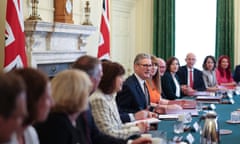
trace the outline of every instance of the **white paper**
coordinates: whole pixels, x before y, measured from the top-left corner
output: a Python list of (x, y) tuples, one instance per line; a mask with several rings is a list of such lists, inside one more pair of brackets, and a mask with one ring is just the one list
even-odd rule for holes
[(157, 118), (162, 119), (178, 119), (179, 114), (166, 114), (164, 115), (159, 115), (159, 117)]
[(162, 120), (160, 120), (156, 118), (147, 118), (149, 119), (139, 120), (131, 122), (125, 123), (126, 126), (133, 126), (141, 122), (147, 122), (148, 124), (157, 123), (161, 121)]

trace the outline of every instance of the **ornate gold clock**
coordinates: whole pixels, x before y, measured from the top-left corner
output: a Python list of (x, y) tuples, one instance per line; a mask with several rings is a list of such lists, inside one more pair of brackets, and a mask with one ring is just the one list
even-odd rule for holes
[(73, 4), (72, 0), (54, 0), (54, 9), (55, 7), (54, 16), (54, 21), (57, 22), (69, 23), (73, 23), (73, 18), (72, 20), (73, 14), (72, 15), (73, 11)]

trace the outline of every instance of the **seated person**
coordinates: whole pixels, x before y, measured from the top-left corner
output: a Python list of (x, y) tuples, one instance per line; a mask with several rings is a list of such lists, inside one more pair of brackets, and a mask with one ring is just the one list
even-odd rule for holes
[(45, 144), (74, 144), (78, 143), (83, 144), (88, 144), (86, 137), (86, 133), (82, 131), (76, 127), (76, 120), (81, 112), (85, 111), (88, 106), (88, 96), (92, 88), (92, 84), (89, 78), (86, 73), (79, 70), (64, 70), (56, 75), (51, 82), (52, 90), (52, 94), (55, 104), (52, 109), (46, 121), (35, 126), (39, 136), (40, 143)]
[(164, 74), (161, 80), (163, 93), (164, 93), (165, 98), (171, 100), (177, 99), (182, 97), (181, 94), (181, 90), (178, 76), (176, 74), (179, 68), (179, 62), (177, 58), (176, 57), (172, 57), (168, 59), (167, 64), (167, 70)]
[(236, 83), (239, 83), (240, 81), (240, 65), (237, 65), (235, 68), (234, 72), (233, 77)]
[(159, 72), (161, 77), (163, 76), (166, 70), (166, 62), (161, 58), (157, 58), (159, 68)]
[(7, 73), (0, 72), (0, 143), (5, 143), (9, 142), (12, 136), (16, 131), (16, 130), (20, 128), (27, 113), (26, 110), (26, 100), (25, 85), (23, 80), (18, 76), (12, 73)]
[(27, 144), (39, 144), (39, 140), (36, 131), (33, 127), (32, 125), (37, 122), (41, 122), (45, 121), (51, 108), (53, 104), (53, 101), (51, 95), (51, 90), (50, 83), (47, 76), (39, 71), (35, 69), (31, 68), (23, 68), (19, 69), (15, 69), (13, 72), (23, 78), (24, 81), (26, 85), (27, 109), (27, 113), (29, 114), (25, 117), (23, 125), (18, 129), (16, 133), (12, 138), (10, 143), (19, 143), (24, 142)]
[(211, 91), (215, 92), (215, 91), (219, 90), (219, 89), (216, 77), (216, 70), (215, 72), (216, 65), (216, 61), (214, 57), (209, 55), (210, 56), (206, 56), (203, 63), (202, 68), (203, 66), (203, 78), (205, 86), (207, 91)]
[(222, 55), (224, 56), (220, 56), (218, 60), (218, 64), (216, 72), (216, 75), (217, 81), (220, 86), (229, 87), (234, 87), (236, 84), (237, 83), (233, 80), (230, 68), (231, 67), (230, 60), (228, 56)]
[(149, 113), (148, 110), (150, 103), (150, 101), (148, 91), (145, 84), (145, 80), (151, 77), (150, 76), (152, 66), (151, 59), (150, 55), (142, 53), (136, 56), (134, 62), (134, 74), (128, 77), (126, 81), (123, 84), (122, 90), (117, 93), (116, 100), (120, 113), (128, 113), (129, 115), (129, 119), (133, 119), (130, 113), (135, 114), (133, 113), (138, 114), (137, 112), (143, 112), (147, 114), (148, 115), (153, 113)]
[(152, 66), (151, 72), (150, 75), (150, 79), (149, 77), (146, 81), (146, 85), (148, 89), (150, 98), (150, 102), (153, 103), (158, 103), (162, 102), (162, 104), (167, 104), (167, 101), (163, 99), (164, 100), (162, 100), (160, 92), (161, 92), (161, 87), (160, 74), (159, 70), (158, 61), (157, 57), (153, 56), (151, 56)]
[[(174, 104), (169, 104), (169, 100), (162, 98), (161, 93), (161, 83), (159, 71), (158, 60), (155, 56), (151, 56), (152, 66), (151, 74), (150, 78), (146, 80), (146, 84), (149, 92), (150, 97), (151, 105), (157, 104), (155, 108), (155, 112), (156, 111), (159, 113), (163, 113), (166, 109), (181, 109), (181, 106)], [(161, 111), (162, 109), (162, 112)]]
[[(85, 132), (87, 137), (86, 138), (88, 144), (100, 144), (98, 143), (105, 144), (113, 143), (116, 144), (124, 144), (126, 143), (124, 139), (118, 139), (105, 134), (99, 131), (93, 118), (91, 110), (91, 109), (90, 105), (87, 110), (81, 113), (77, 119), (77, 128), (83, 132)], [(83, 71), (87, 73), (92, 83), (92, 88), (91, 92), (89, 96), (96, 90), (98, 86), (102, 76), (102, 65), (99, 59), (95, 57), (89, 55), (85, 55), (80, 57), (73, 63), (72, 68), (75, 69)]]
[(185, 60), (186, 61), (186, 65), (179, 68), (178, 72), (177, 73), (181, 87), (181, 89), (184, 95), (191, 95), (193, 92), (198, 91), (204, 91), (206, 90), (202, 76), (202, 72), (194, 67), (195, 61), (196, 63), (196, 58), (195, 54), (191, 53), (188, 53)]
[(139, 125), (127, 127), (129, 126), (122, 124), (118, 110), (115, 100), (115, 93), (122, 89), (123, 77), (125, 71), (124, 69), (120, 64), (112, 62), (104, 62), (102, 63), (103, 71), (103, 75), (98, 88), (91, 96), (90, 98), (90, 102), (94, 119), (99, 130), (108, 135), (118, 138), (126, 139), (131, 136), (135, 134), (138, 134), (144, 132), (148, 129), (148, 125), (144, 123), (140, 123)]

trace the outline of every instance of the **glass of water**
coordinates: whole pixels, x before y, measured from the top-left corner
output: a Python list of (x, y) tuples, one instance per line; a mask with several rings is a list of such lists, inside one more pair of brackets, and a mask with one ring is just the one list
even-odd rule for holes
[(176, 121), (176, 123), (174, 123), (174, 133), (179, 134), (184, 132), (184, 123), (181, 121)]

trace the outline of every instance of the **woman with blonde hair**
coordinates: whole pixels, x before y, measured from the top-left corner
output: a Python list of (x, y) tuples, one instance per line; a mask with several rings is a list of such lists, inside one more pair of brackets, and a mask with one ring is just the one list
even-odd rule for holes
[(87, 143), (85, 133), (81, 132), (77, 127), (76, 120), (80, 113), (87, 109), (88, 103), (88, 97), (92, 88), (92, 84), (89, 78), (86, 73), (79, 70), (65, 70), (56, 75), (52, 80), (51, 87), (52, 85), (52, 95), (55, 102), (55, 106), (52, 109), (47, 121), (43, 123), (36, 126), (40, 141), (40, 143), (49, 144), (57, 143), (58, 144), (74, 144), (79, 143), (83, 144)]

